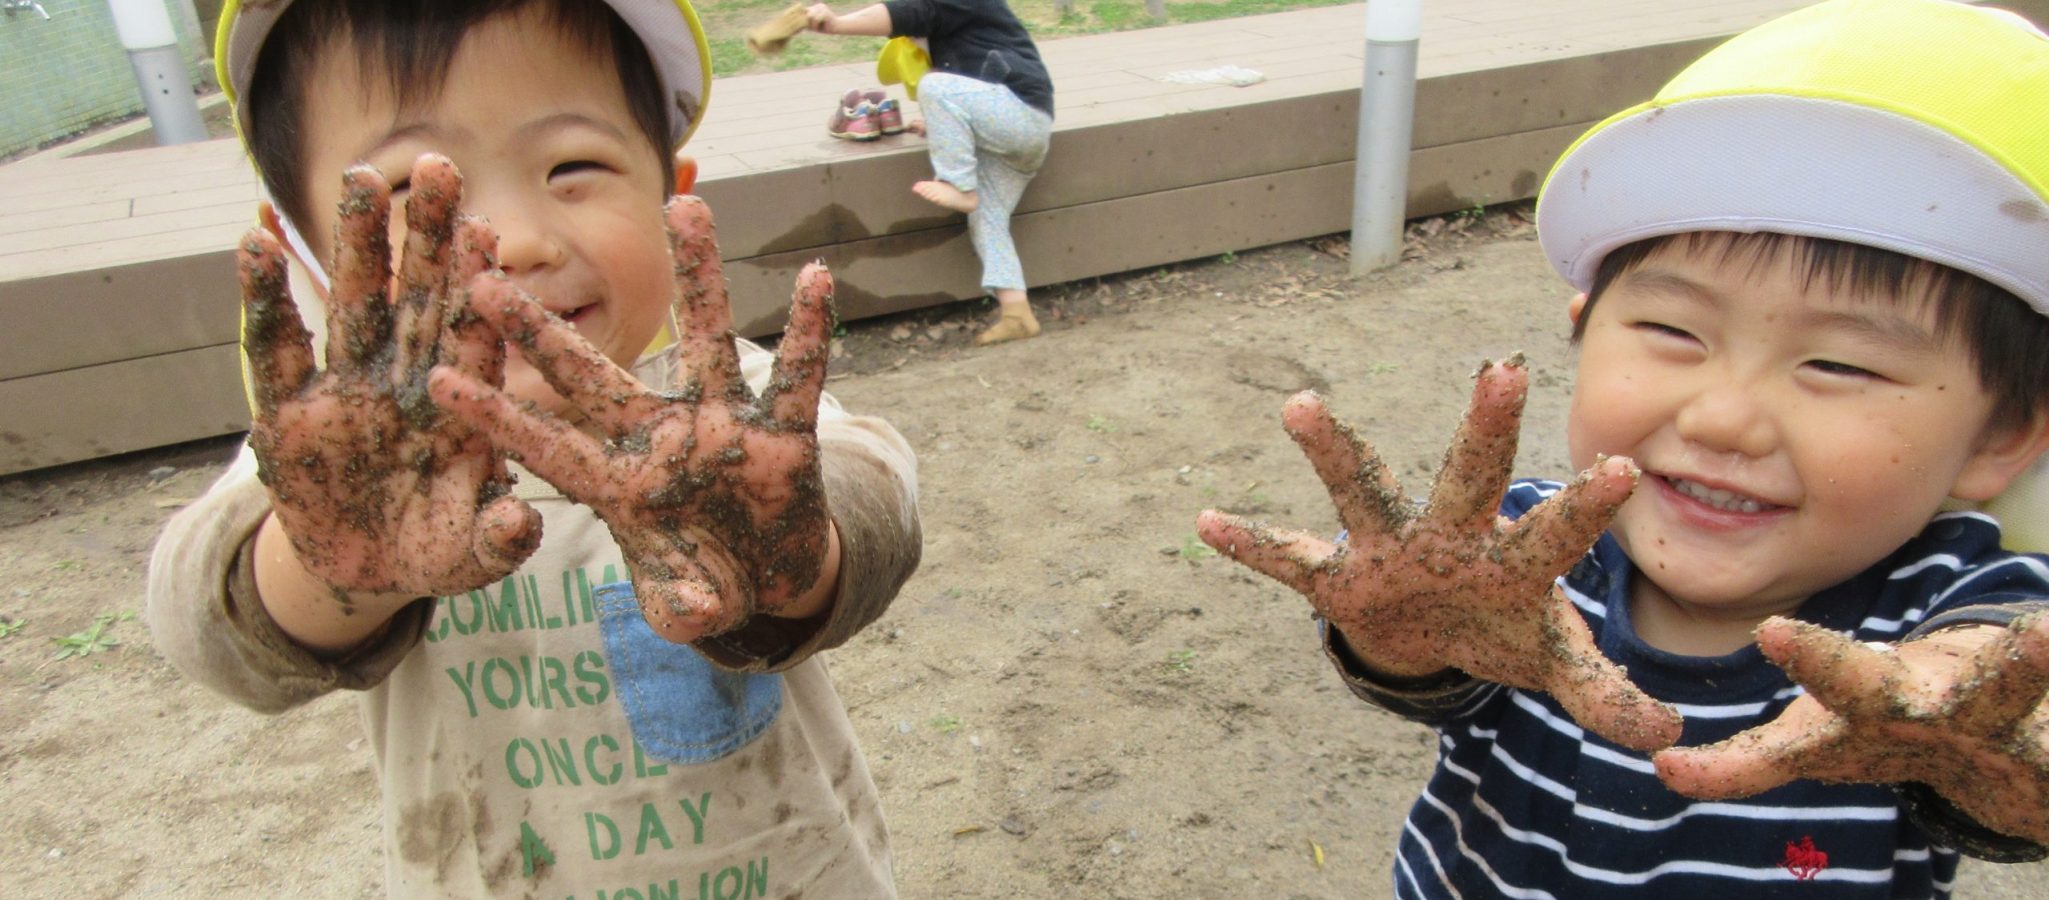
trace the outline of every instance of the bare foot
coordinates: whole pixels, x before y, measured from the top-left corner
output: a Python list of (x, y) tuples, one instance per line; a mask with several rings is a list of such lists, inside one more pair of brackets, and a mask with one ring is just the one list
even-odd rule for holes
[(976, 192), (964, 192), (943, 181), (929, 180), (914, 183), (912, 191), (926, 200), (941, 207), (964, 214), (974, 213), (978, 206), (978, 198)]

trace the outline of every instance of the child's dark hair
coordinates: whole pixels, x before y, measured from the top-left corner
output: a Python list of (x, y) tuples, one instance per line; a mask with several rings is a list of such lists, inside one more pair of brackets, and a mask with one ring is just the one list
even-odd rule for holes
[(1600, 296), (1615, 280), (1667, 245), (1687, 254), (1719, 254), (1721, 263), (1760, 264), (1783, 253), (1794, 254), (1792, 262), (1804, 270), (1805, 284), (1820, 282), (1897, 301), (1910, 297), (1931, 296), (1939, 339), (1961, 338), (1973, 357), (1980, 384), (1995, 400), (1989, 425), (1997, 430), (2021, 426), (2036, 414), (2049, 414), (2049, 318), (2010, 292), (1969, 273), (1901, 253), (1850, 242), (1773, 233), (1691, 232), (1643, 239), (1610, 252), (1600, 263), (1572, 336), (1577, 343)]
[[(249, 133), (244, 137), (278, 211), (302, 228), (311, 221), (305, 189), (303, 137), (306, 89), (322, 51), (345, 39), (354, 44), (365, 83), (382, 76), (401, 105), (434, 96), (463, 37), (479, 22), (538, 4), (544, 7), (549, 21), (596, 53), (614, 59), (630, 113), (656, 155), (666, 191), (674, 190), (663, 85), (645, 46), (635, 32), (603, 0), (297, 0), (282, 14), (263, 44), (248, 91)], [(320, 177), (339, 177), (340, 173), (314, 173)]]

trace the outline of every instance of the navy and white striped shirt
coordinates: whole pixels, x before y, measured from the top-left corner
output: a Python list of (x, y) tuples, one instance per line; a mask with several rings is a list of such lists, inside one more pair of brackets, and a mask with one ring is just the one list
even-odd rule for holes
[[(1948, 897), (1959, 858), (1906, 815), (1899, 793), (1882, 785), (1829, 785), (1803, 779), (1741, 801), (1695, 801), (1668, 790), (1658, 781), (1648, 757), (1584, 732), (1549, 696), (1458, 677), (1420, 688), (1376, 684), (1335, 654), (1354, 692), (1397, 713), (1439, 728), (1439, 764), (1404, 825), (1393, 876), (1397, 895), (1406, 898), (1633, 898), (1844, 898)], [(2049, 558), (2003, 552), (1996, 523), (1979, 513), (1941, 514), (1918, 536), (1878, 565), (1805, 601), (1795, 615), (1865, 641), (1897, 642), (1940, 615), (1945, 624), (1970, 620), (2002, 624), (2049, 600)], [(1775, 718), (1801, 691), (1753, 645), (1723, 657), (1684, 657), (1642, 643), (1629, 620), (1627, 593), (1632, 564), (1606, 535), (1561, 582), (1606, 654), (1649, 694), (1678, 708), (1686, 720), (1681, 746), (1711, 743)], [(1502, 504), (1503, 515), (1516, 518), (1558, 489), (1557, 482), (1516, 482)]]

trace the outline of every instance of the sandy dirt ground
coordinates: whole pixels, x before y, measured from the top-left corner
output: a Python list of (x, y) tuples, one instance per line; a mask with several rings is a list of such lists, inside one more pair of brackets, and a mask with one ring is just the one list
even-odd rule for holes
[[(1440, 220), (1418, 257), (1379, 277), (1348, 279), (1337, 241), (1303, 242), (1037, 292), (1046, 334), (1024, 343), (977, 350), (968, 341), (988, 312), (971, 304), (852, 325), (829, 386), (850, 408), (887, 415), (920, 451), (925, 564), (883, 619), (829, 659), (879, 783), (894, 834), (897, 876), (906, 898), (1201, 897), (1369, 898), (1387, 896), (1393, 836), (1432, 759), (1428, 733), (1352, 701), (1315, 649), (1306, 603), (1208, 552), (1192, 534), (1196, 512), (1212, 506), (1324, 531), (1337, 529), (1329, 501), (1276, 419), (1284, 397), (1316, 387), (1420, 490), (1463, 408), (1470, 374), (1481, 359), (1526, 350), (1535, 377), (1518, 472), (1565, 475), (1562, 420), (1571, 375), (1562, 287), (1544, 266), (1523, 220), (1500, 210), (1482, 220)], [(278, 717), (245, 712), (186, 682), (157, 657), (139, 620), (144, 559), (160, 522), (216, 476), (234, 442), (218, 440), (0, 480), (0, 714), (0, 881), (15, 896), (375, 896), (381, 893), (374, 783), (350, 699), (335, 696)], [(2049, 897), (2049, 867), (1966, 864), (1959, 897)], [(59, 660), (60, 639), (93, 629), (114, 646)]]

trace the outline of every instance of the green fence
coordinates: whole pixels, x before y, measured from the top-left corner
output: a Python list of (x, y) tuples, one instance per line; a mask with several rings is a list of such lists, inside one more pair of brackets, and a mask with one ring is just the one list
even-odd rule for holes
[[(105, 0), (0, 0), (0, 50), (0, 157), (50, 144), (99, 123), (133, 117), (144, 110), (127, 51), (122, 47)], [(194, 83), (211, 82), (210, 49), (199, 36), (198, 21), (190, 0), (170, 0), (167, 6)]]

